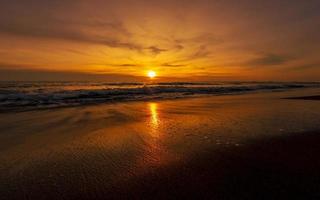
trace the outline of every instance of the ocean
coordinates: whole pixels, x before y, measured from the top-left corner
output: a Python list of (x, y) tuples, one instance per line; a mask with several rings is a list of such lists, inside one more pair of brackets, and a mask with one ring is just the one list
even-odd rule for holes
[(174, 99), (179, 98), (212, 95), (241, 94), (253, 92), (276, 91), (280, 91), (301, 88), (307, 88), (320, 87), (320, 83), (314, 82), (223, 82), (203, 83), (181, 82), (153, 83), (116, 83), (72, 82), (0, 82), (0, 111), (7, 111), (19, 109), (34, 109), (64, 107), (109, 102), (132, 101), (140, 101), (162, 99)]

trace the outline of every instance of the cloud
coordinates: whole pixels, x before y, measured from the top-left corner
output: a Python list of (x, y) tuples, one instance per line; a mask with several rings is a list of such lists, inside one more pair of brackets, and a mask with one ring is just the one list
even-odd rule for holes
[(211, 53), (209, 50), (206, 45), (200, 45), (196, 51), (187, 58), (189, 60), (199, 59), (208, 57)]
[(94, 44), (103, 45), (114, 48), (124, 48), (132, 50), (143, 51), (144, 47), (138, 44), (122, 41), (116, 38), (116, 37), (96, 35), (94, 34), (89, 34), (85, 32), (67, 25), (61, 26), (61, 27), (53, 25), (49, 26), (41, 25), (31, 25), (20, 23), (6, 21), (8, 22), (2, 23), (0, 21), (0, 32), (12, 35), (27, 37), (43, 38), (50, 39), (67, 40), (77, 42), (91, 43)]
[[(133, 42), (129, 42), (130, 38), (134, 35), (128, 31), (121, 22), (107, 22), (96, 20), (88, 20), (80, 22), (78, 21), (68, 21), (52, 18), (45, 20), (34, 21), (12, 20), (0, 21), (0, 33), (24, 37), (30, 37), (46, 39), (64, 40), (73, 42), (92, 43), (90, 44), (104, 45), (113, 48), (120, 48), (137, 51), (141, 53), (151, 53), (153, 56), (169, 50), (154, 45), (150, 46), (146, 46)], [(128, 39), (119, 39), (120, 35)], [(98, 32), (105, 32), (108, 34), (102, 34)]]
[(124, 67), (137, 67), (141, 65), (126, 63), (123, 64), (104, 64), (107, 66)]
[(156, 55), (161, 54), (159, 53), (164, 52), (168, 50), (166, 49), (160, 48), (156, 46), (151, 46), (145, 49), (149, 50), (152, 54)]
[(223, 40), (220, 38), (216, 36), (212, 33), (200, 33), (195, 36), (186, 38), (183, 38), (175, 39), (175, 43), (178, 45), (185, 44), (191, 44), (189, 43), (199, 44), (204, 45), (202, 44), (210, 45), (214, 45), (218, 44), (223, 43)]
[(184, 64), (180, 64), (168, 63), (164, 63), (160, 65), (163, 67), (170, 67), (174, 68), (179, 67), (184, 67), (188, 65)]
[(215, 36), (214, 34), (210, 33), (204, 33), (202, 34), (201, 34), (195, 37), (189, 39), (186, 41), (197, 43), (206, 43), (208, 45), (214, 45), (222, 43), (223, 41), (222, 39)]
[(114, 19), (102, 19), (98, 17), (85, 17), (81, 16), (77, 17), (73, 17), (67, 16), (66, 8), (72, 8), (76, 7), (72, 1), (63, 3), (51, 3), (51, 1), (33, 1), (29, 4), (16, 2), (16, 5), (10, 1), (5, 1), (0, 9), (0, 33), (11, 36), (30, 37), (40, 39), (49, 39), (88, 43), (103, 45), (113, 48), (123, 48), (131, 50), (141, 51), (145, 49), (142, 45), (128, 41), (132, 34), (131, 34), (120, 20)]
[(308, 64), (304, 64), (292, 66), (289, 68), (287, 69), (301, 71), (305, 70), (314, 69), (320, 69), (320, 63), (310, 63)]
[(258, 58), (252, 60), (245, 64), (255, 66), (267, 66), (280, 65), (285, 63), (289, 61), (289, 57), (281, 55), (275, 54), (266, 54)]
[(5, 81), (92, 81), (115, 82), (137, 82), (144, 80), (144, 77), (112, 73), (108, 74), (104, 73), (105, 74), (94, 74), (77, 72), (67, 71), (32, 70), (30, 69), (0, 69), (0, 80)]

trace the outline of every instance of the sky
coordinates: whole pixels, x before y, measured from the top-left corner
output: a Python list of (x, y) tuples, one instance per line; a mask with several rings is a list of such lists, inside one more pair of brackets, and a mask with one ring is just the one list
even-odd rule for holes
[(156, 71), (158, 81), (210, 81), (233, 80), (260, 81), (320, 81), (320, 11), (320, 0), (312, 0), (175, 0), (13, 0), (0, 0), (0, 80), (36, 80), (49, 81), (72, 80), (117, 82), (124, 81), (144, 81), (148, 70)]

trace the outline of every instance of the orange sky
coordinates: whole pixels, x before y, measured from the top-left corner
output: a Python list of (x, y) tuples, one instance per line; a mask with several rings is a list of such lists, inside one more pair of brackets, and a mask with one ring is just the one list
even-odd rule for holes
[(129, 0), (107, 1), (97, 0), (87, 1), (83, 0), (71, 1), (32, 0), (23, 2), (16, 0), (3, 0), (0, 4), (0, 80), (88, 80), (111, 81), (143, 81), (148, 70), (157, 71), (159, 81), (261, 80), (276, 80), (319, 81), (320, 75), (319, 37), (320, 25), (320, 2), (315, 0), (306, 1), (294, 0), (275, 1), (233, 0), (222, 1), (218, 0), (181, 1), (167, 0), (157, 1)]

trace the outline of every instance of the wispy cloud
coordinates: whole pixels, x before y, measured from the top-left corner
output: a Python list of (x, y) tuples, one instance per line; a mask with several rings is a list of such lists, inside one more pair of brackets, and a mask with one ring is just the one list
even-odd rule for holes
[(290, 70), (301, 71), (313, 69), (320, 69), (320, 63), (309, 63), (307, 64), (303, 64), (291, 66), (288, 69)]
[(162, 63), (161, 66), (164, 67), (169, 67), (176, 68), (188, 66), (187, 64), (182, 64), (168, 63)]
[(151, 53), (155, 55), (157, 55), (161, 53), (162, 52), (169, 51), (167, 49), (156, 47), (158, 46), (152, 46), (148, 47), (145, 49), (150, 50)]
[(92, 81), (115, 82), (131, 82), (142, 81), (143, 77), (136, 76), (123, 74), (109, 73), (85, 73), (69, 71), (58, 71), (42, 70), (22, 69), (18, 70), (14, 69), (0, 69), (0, 80), (5, 81)]
[(261, 56), (261, 57), (251, 60), (247, 63), (246, 64), (250, 66), (267, 66), (280, 65), (285, 63), (289, 61), (290, 60), (288, 56), (281, 55), (277, 54), (275, 54), (269, 53), (271, 54), (266, 54)]

